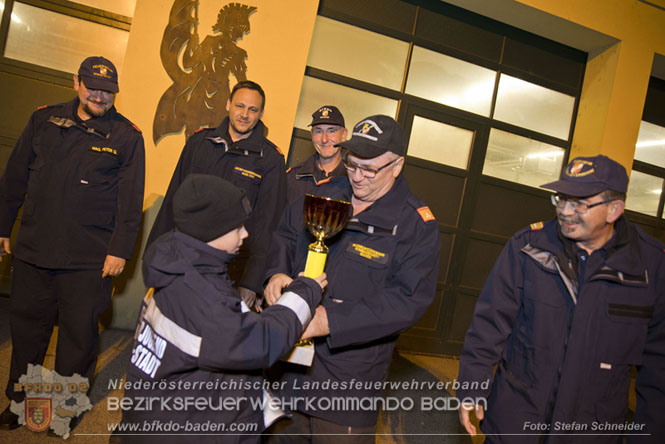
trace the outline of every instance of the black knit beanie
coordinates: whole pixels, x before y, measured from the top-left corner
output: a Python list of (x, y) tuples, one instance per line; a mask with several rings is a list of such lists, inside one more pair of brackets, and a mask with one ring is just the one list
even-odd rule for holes
[(208, 242), (221, 236), (238, 227), (246, 221), (251, 210), (249, 202), (245, 195), (245, 190), (239, 188), (230, 182), (217, 176), (202, 174), (189, 174), (176, 191), (173, 200), (173, 209), (175, 224), (178, 230), (204, 242)]

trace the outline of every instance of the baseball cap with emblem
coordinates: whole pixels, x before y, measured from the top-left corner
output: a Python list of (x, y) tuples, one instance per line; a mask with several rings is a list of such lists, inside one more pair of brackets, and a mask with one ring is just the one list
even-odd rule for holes
[(321, 107), (312, 114), (312, 122), (307, 126), (313, 126), (321, 124), (338, 125), (345, 128), (345, 123), (344, 118), (342, 114), (337, 107), (330, 105), (326, 105)]
[(386, 152), (392, 152), (400, 156), (404, 155), (406, 151), (406, 141), (404, 133), (399, 124), (391, 117), (384, 115), (374, 115), (366, 118), (357, 123), (353, 128), (352, 137), (348, 140), (335, 145), (344, 147), (353, 154), (363, 158), (374, 158)]
[(602, 155), (598, 155), (593, 157), (577, 157), (570, 161), (561, 175), (560, 180), (541, 185), (542, 188), (550, 189), (563, 194), (576, 197), (586, 197), (595, 195), (606, 190), (612, 190), (621, 193), (626, 193), (628, 184), (628, 177), (625, 169), (622, 165), (606, 156)]
[(83, 82), (86, 88), (102, 90), (116, 93), (119, 91), (117, 70), (111, 61), (101, 56), (93, 56), (85, 59), (81, 64), (78, 71), (78, 75)]

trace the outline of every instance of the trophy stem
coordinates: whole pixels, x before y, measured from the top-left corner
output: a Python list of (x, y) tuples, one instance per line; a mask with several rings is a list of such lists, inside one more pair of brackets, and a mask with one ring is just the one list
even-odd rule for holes
[(309, 245), (308, 250), (308, 254), (304, 273), (305, 277), (313, 278), (313, 279), (318, 277), (323, 273), (326, 261), (328, 250), (327, 246), (323, 242), (326, 233), (323, 230), (316, 233), (317, 241)]

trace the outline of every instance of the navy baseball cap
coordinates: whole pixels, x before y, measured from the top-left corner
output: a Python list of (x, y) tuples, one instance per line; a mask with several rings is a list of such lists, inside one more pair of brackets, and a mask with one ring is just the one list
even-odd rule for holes
[(330, 105), (325, 105), (315, 111), (312, 115), (312, 122), (307, 126), (314, 126), (320, 124), (338, 125), (345, 128), (345, 123), (344, 118), (342, 114), (337, 107)]
[(625, 169), (622, 165), (606, 156), (602, 155), (591, 157), (576, 157), (567, 165), (559, 180), (542, 185), (540, 187), (552, 190), (562, 194), (577, 197), (586, 197), (595, 195), (606, 190), (612, 190), (621, 193), (626, 193), (628, 184), (628, 177)]
[(112, 61), (100, 56), (87, 57), (82, 63), (78, 71), (78, 75), (83, 82), (86, 88), (102, 90), (114, 93), (119, 92), (117, 71)]
[(406, 141), (404, 133), (399, 124), (391, 117), (384, 115), (374, 115), (366, 118), (357, 123), (354, 127), (351, 139), (342, 142), (336, 145), (343, 147), (353, 154), (363, 158), (374, 158), (386, 152), (392, 152), (400, 156), (404, 155), (406, 151)]

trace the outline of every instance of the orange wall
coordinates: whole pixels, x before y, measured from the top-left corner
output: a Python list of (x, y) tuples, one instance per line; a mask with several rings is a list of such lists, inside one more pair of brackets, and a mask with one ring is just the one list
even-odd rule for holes
[[(318, 6), (318, 0), (249, 0), (240, 2), (258, 8), (250, 17), (251, 32), (236, 44), (247, 52), (247, 78), (260, 83), (266, 93), (266, 107), (263, 120), (269, 130), (269, 138), (286, 152), (289, 146), (304, 72)], [(184, 134), (167, 136), (155, 147), (152, 141), (152, 123), (158, 101), (171, 82), (161, 63), (160, 46), (164, 29), (167, 24), (172, 1), (158, 0), (138, 0), (134, 16), (125, 59), (120, 80), (121, 93), (118, 97), (118, 109), (142, 129), (146, 145), (146, 198), (151, 199), (152, 194), (164, 194), (185, 142)], [(199, 36), (202, 41), (215, 23), (220, 8), (229, 2), (224, 1), (200, 0), (199, 11)], [(229, 81), (232, 87), (237, 81), (232, 76)]]

